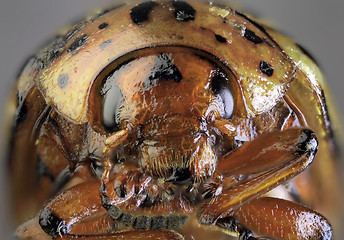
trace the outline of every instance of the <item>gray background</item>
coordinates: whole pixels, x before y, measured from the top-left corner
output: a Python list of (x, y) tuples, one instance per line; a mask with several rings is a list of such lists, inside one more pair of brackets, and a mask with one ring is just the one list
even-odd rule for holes
[[(344, 70), (343, 59), (344, 53), (343, 44), (344, 18), (343, 13), (344, 1), (336, 0), (290, 0), (286, 1), (280, 0), (232, 0), (238, 5), (249, 12), (268, 20), (280, 29), (289, 35), (311, 52), (313, 56), (317, 59), (327, 78), (341, 112), (344, 112), (344, 96), (343, 92), (344, 84), (342, 74)], [(32, 54), (48, 38), (54, 34), (56, 30), (66, 25), (71, 21), (78, 19), (94, 7), (115, 2), (107, 0), (4, 0), (0, 0), (0, 71), (1, 75), (0, 88), (0, 112), (3, 113), (3, 109), (12, 86), (18, 69), (28, 55)], [(6, 204), (6, 188), (3, 162), (0, 169), (0, 239), (6, 239), (11, 230), (9, 222), (8, 208)]]

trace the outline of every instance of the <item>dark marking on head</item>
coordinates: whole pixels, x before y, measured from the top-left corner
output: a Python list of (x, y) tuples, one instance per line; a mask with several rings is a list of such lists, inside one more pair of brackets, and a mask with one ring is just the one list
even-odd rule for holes
[(255, 44), (259, 44), (263, 42), (263, 40), (259, 37), (252, 31), (246, 28), (245, 30), (244, 37), (248, 40), (254, 43)]
[(158, 3), (152, 1), (149, 1), (141, 3), (130, 10), (130, 16), (133, 22), (134, 23), (138, 25), (139, 25), (148, 20), (149, 19), (149, 15), (154, 7), (158, 5)]
[(135, 218), (133, 225), (133, 228), (139, 230), (148, 230), (150, 227), (150, 221), (151, 223), (150, 217), (144, 215), (140, 215), (136, 217)]
[(227, 39), (221, 36), (222, 35), (215, 34), (215, 37), (218, 42), (223, 43), (227, 43)]
[(194, 20), (196, 11), (191, 5), (186, 2), (182, 1), (171, 1), (174, 8), (175, 9), (174, 14), (176, 20), (186, 22), (192, 20)]
[(169, 56), (166, 54), (160, 54), (158, 57), (156, 65), (155, 65), (151, 71), (151, 73), (148, 78), (150, 82), (150, 84), (152, 84), (159, 80), (163, 80), (164, 81), (168, 80), (172, 80), (176, 82), (180, 82), (182, 80), (182, 76), (179, 70), (173, 63)]
[(312, 61), (318, 65), (317, 60), (310, 54), (308, 50), (307, 50), (302, 46), (300, 44), (296, 43), (297, 46), (299, 47), (303, 54), (304, 54), (309, 57)]
[(76, 52), (87, 42), (88, 36), (85, 34), (80, 37), (76, 38), (72, 44), (68, 47), (67, 51), (72, 54), (78, 53)]
[(105, 22), (101, 24), (97, 27), (101, 30), (104, 29), (109, 25), (109, 24)]
[(110, 38), (109, 40), (107, 40), (100, 44), (99, 48), (101, 49), (105, 49), (112, 41)]
[(259, 65), (259, 67), (262, 73), (263, 73), (270, 77), (271, 76), (273, 75), (274, 68), (268, 63), (266, 61), (262, 60)]
[(263, 26), (256, 22), (251, 19), (242, 13), (238, 12), (239, 11), (234, 11), (235, 14), (241, 17), (245, 20), (249, 22), (259, 29), (262, 32), (267, 36), (267, 40), (264, 41), (266, 41), (268, 40), (272, 42), (273, 43), (268, 45), (273, 47), (271, 48), (274, 48), (276, 46), (277, 46), (281, 49), (282, 49), (276, 41), (274, 41), (272, 37), (268, 34)]
[(58, 77), (57, 81), (58, 85), (61, 89), (65, 88), (68, 84), (69, 80), (69, 78), (68, 74), (62, 74)]
[(165, 229), (166, 225), (166, 218), (163, 216), (152, 216), (151, 219), (151, 223), (150, 228), (151, 230), (160, 231)]
[(65, 235), (71, 230), (70, 226), (66, 224), (66, 222), (59, 218), (53, 213), (52, 213), (50, 209), (46, 208), (44, 208), (39, 214), (39, 223), (41, 227), (47, 234), (53, 238), (58, 235)]

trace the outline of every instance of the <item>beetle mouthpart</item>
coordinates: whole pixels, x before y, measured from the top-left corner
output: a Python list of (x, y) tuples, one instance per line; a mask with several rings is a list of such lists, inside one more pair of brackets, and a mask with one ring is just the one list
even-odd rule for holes
[(176, 167), (172, 169), (172, 173), (171, 176), (164, 180), (167, 182), (170, 182), (175, 184), (178, 185), (188, 185), (192, 183), (193, 179), (193, 177), (189, 169), (187, 168)]

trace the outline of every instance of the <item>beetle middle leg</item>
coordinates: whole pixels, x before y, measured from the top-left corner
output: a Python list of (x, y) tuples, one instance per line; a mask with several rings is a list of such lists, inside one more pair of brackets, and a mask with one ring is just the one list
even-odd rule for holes
[(308, 167), (308, 165), (312, 162), (318, 146), (315, 134), (311, 130), (299, 128), (293, 128), (280, 132), (273, 132), (265, 134), (246, 144), (240, 148), (224, 156), (219, 161), (219, 170), (225, 175), (253, 175), (245, 180), (231, 186), (226, 189), (219, 195), (203, 203), (199, 215), (199, 221), (204, 224), (215, 224), (219, 219), (233, 215), (237, 209), (270, 190), (295, 176)]

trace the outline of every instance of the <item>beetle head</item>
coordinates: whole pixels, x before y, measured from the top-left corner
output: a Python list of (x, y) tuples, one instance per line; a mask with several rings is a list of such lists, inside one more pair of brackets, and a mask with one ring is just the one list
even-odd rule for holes
[(110, 135), (122, 129), (128, 129), (130, 137), (127, 144), (132, 154), (129, 158), (136, 158), (139, 166), (146, 172), (175, 181), (183, 181), (192, 176), (199, 178), (210, 176), (215, 171), (217, 158), (217, 148), (221, 147), (218, 140), (220, 134), (212, 129), (212, 121), (217, 118), (230, 120), (234, 114), (236, 100), (232, 90), (236, 82), (233, 74), (210, 57), (188, 48), (176, 47), (172, 48), (161, 48), (150, 49), (125, 57), (104, 74), (92, 90), (91, 95), (92, 104), (94, 104), (91, 121), (96, 131), (103, 132)]

